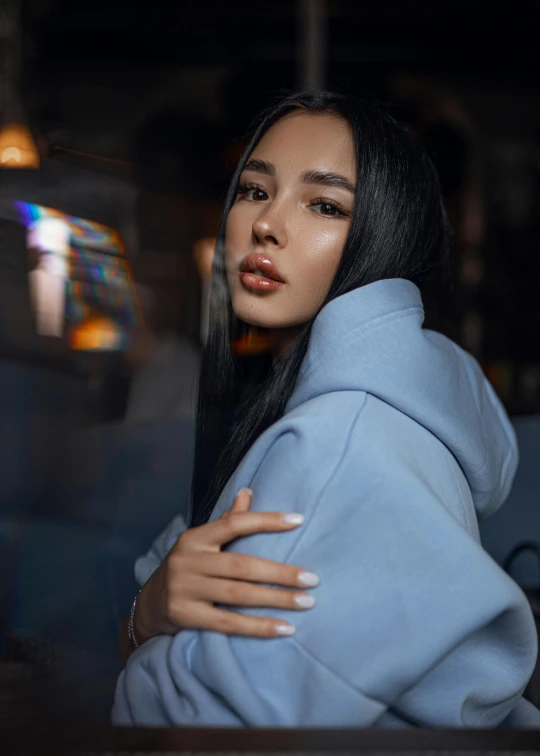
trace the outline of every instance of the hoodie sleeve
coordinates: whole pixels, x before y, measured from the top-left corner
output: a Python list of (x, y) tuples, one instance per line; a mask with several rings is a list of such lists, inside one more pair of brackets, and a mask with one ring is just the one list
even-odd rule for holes
[(163, 561), (181, 533), (185, 530), (187, 526), (183, 517), (178, 514), (169, 524), (159, 536), (155, 539), (147, 553), (136, 560), (134, 569), (135, 579), (141, 587), (143, 586)]
[(460, 496), (457, 465), (444, 446), (418, 424), (371, 397), (358, 413), (340, 413), (333, 404), (333, 422), (324, 427), (324, 437), (299, 424), (276, 439), (251, 481), (256, 510), (305, 511), (305, 526), (285, 534), (262, 534), (237, 541), (230, 550), (289, 562), (320, 574), (321, 583), (314, 591), (317, 607), (304, 613), (271, 610), (243, 611), (262, 616), (280, 616), (298, 627), (295, 637), (270, 640), (241, 638), (206, 632), (187, 632), (153, 639), (132, 656), (118, 683), (113, 719), (118, 724), (293, 726), (405, 726), (490, 727), (498, 725), (515, 707), (532, 672), (536, 655), (536, 630), (526, 598), (511, 579), (490, 558), (451, 509)]

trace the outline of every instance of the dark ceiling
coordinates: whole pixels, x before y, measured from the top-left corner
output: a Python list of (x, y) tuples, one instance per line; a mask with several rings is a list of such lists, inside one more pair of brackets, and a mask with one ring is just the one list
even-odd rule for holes
[[(298, 85), (299, 3), (294, 0), (274, 0), (268, 3), (240, 0), (158, 0), (138, 4), (108, 0), (23, 0), (24, 44), (24, 96), (28, 114), (42, 135), (58, 129), (70, 129), (74, 145), (83, 129), (96, 136), (117, 129), (122, 146), (130, 140), (132, 127), (124, 113), (142, 111), (158, 79), (157, 68), (170, 75), (173, 70), (215, 66), (227, 71), (226, 82), (219, 94), (229, 131), (223, 137), (224, 142), (243, 131), (255, 113), (267, 102), (268, 94)], [(509, 93), (525, 91), (527, 101), (536, 99), (540, 77), (540, 0), (516, 0), (512, 3), (469, 0), (327, 0), (327, 88), (341, 91), (391, 97), (387, 90), (388, 74), (396, 71), (431, 73), (471, 86), (471, 91), (502, 90)], [(90, 151), (122, 157), (121, 147), (95, 144)]]
[[(98, 0), (27, 0), (24, 4), (25, 19), (35, 62), (46, 67), (105, 65), (113, 63), (154, 64), (232, 64), (251, 61), (258, 71), (273, 62), (292, 64), (297, 53), (297, 3), (293, 0), (274, 0), (270, 3), (215, 0), (154, 1), (137, 4)], [(383, 65), (404, 65), (475, 73), (486, 76), (519, 76), (531, 81), (538, 75), (540, 66), (538, 39), (540, 4), (537, 0), (518, 0), (512, 3), (452, 0), (327, 0), (330, 71), (360, 64)]]

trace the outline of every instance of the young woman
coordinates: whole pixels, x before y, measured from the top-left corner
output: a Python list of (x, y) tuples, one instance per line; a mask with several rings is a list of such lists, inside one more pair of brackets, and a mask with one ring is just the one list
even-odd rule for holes
[[(523, 593), (480, 547), (477, 520), (497, 510), (508, 494), (517, 463), (516, 443), (509, 420), (476, 362), (447, 338), (424, 329), (420, 286), (436, 269), (447, 252), (447, 230), (437, 177), (427, 155), (408, 133), (379, 107), (332, 94), (310, 93), (288, 97), (263, 115), (234, 176), (228, 197), (213, 272), (210, 338), (202, 366), (192, 528), (179, 535), (175, 522), (136, 568), (144, 588), (132, 613), (131, 642), (140, 644), (119, 677), (112, 719), (116, 724), (224, 726), (514, 726), (539, 723), (536, 710), (520, 697), (536, 663), (536, 635), (532, 615)], [(269, 330), (275, 343), (274, 359), (257, 381), (239, 370), (230, 343), (246, 326)], [(200, 472), (204, 461), (215, 470), (209, 486)], [(232, 437), (219, 426), (232, 417)]]

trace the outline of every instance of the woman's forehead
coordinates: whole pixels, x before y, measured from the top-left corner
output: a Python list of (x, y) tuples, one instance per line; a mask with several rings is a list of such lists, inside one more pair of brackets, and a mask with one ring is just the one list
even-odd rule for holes
[(278, 173), (283, 170), (301, 173), (306, 170), (321, 170), (338, 172), (349, 177), (352, 181), (355, 177), (355, 162), (353, 138), (349, 124), (342, 118), (330, 113), (315, 114), (299, 109), (286, 115), (269, 128), (251, 154), (250, 160), (262, 160), (272, 165)]

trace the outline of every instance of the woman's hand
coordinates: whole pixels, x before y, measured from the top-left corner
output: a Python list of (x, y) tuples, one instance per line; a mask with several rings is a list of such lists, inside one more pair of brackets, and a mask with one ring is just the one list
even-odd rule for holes
[(258, 584), (262, 583), (297, 588), (315, 587), (319, 581), (316, 575), (300, 568), (247, 555), (221, 552), (224, 545), (240, 537), (262, 532), (279, 532), (291, 530), (299, 526), (304, 518), (300, 515), (250, 512), (252, 493), (244, 488), (237, 496), (231, 509), (218, 520), (183, 532), (161, 565), (144, 586), (138, 597), (134, 621), (134, 629), (138, 642), (142, 643), (154, 635), (175, 633), (182, 629), (195, 628), (229, 634), (268, 638), (294, 634), (294, 626), (276, 619), (253, 617), (216, 607), (215, 603), (241, 607), (269, 607), (302, 610), (311, 608), (315, 602), (313, 597), (303, 592), (275, 589)]

